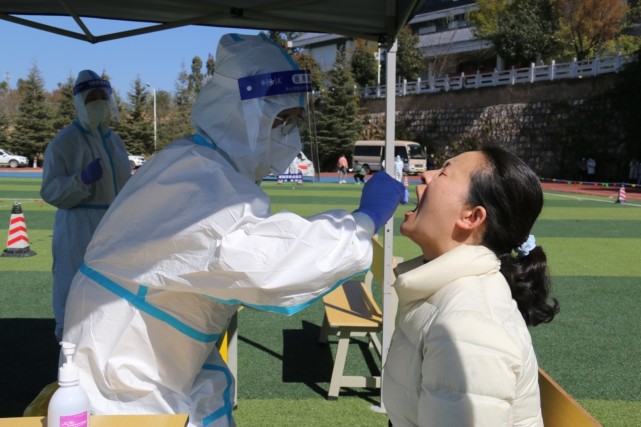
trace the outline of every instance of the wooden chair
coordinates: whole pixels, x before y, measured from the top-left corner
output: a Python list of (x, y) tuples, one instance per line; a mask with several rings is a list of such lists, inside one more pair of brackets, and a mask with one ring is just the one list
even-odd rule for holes
[(596, 420), (540, 367), (539, 369), (539, 383), (542, 415), (545, 427), (602, 427), (600, 423)]
[[(353, 387), (380, 388), (380, 375), (364, 376), (353, 376), (344, 374), (344, 370), (351, 338), (367, 336), (370, 347), (374, 349), (375, 353), (381, 358), (381, 344), (377, 334), (382, 331), (382, 312), (372, 295), (371, 284), (374, 278), (382, 286), (383, 280), (384, 248), (377, 238), (373, 238), (373, 258), (371, 268), (366, 274), (363, 282), (355, 280), (347, 281), (323, 298), (324, 306), (324, 319), (319, 338), (319, 343), (327, 343), (329, 334), (338, 335), (338, 343), (328, 395), (328, 400), (334, 400), (338, 398), (341, 387)], [(393, 292), (394, 299), (392, 305), (394, 309), (393, 318), (395, 317), (397, 303), (396, 294)], [(393, 267), (402, 260), (398, 257), (394, 257)]]

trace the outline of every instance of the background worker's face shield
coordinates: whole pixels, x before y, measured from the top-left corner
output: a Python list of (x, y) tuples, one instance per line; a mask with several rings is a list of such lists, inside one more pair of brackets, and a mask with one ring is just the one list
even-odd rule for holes
[[(94, 73), (82, 72), (73, 88), (74, 98), (74, 104), (77, 116), (82, 125), (88, 128), (95, 128), (99, 126), (106, 127), (111, 120), (119, 121), (119, 114), (109, 81), (100, 78)], [(88, 95), (96, 91), (102, 91), (105, 96), (86, 103)], [(102, 105), (105, 114), (96, 115), (92, 112)]]
[(309, 114), (311, 86), (311, 75), (308, 70), (290, 70), (243, 77), (238, 80), (238, 84), (248, 140), (251, 150), (255, 149), (259, 144), (266, 144), (269, 148), (268, 154), (265, 159), (264, 167), (268, 168), (267, 173), (279, 174), (285, 171), (302, 148), (300, 125), (305, 127)]

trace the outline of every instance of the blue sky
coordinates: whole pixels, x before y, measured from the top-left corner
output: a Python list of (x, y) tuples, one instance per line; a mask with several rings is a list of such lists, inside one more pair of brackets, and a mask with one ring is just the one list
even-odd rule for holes
[[(34, 63), (38, 66), (45, 81), (45, 88), (50, 91), (56, 88), (58, 83), (63, 82), (71, 75), (74, 79), (82, 69), (92, 69), (100, 74), (104, 70), (110, 75), (113, 88), (123, 95), (130, 91), (132, 82), (139, 76), (144, 83), (149, 83), (158, 90), (173, 91), (182, 62), (189, 71), (192, 58), (197, 55), (205, 62), (209, 53), (214, 55), (219, 38), (224, 34), (234, 32), (257, 35), (257, 30), (243, 30), (231, 28), (203, 27), (191, 26), (94, 44), (0, 20), (0, 81), (8, 77), (10, 86), (14, 89), (19, 78), (26, 78)], [(86, 19), (86, 25), (95, 36), (139, 27), (142, 25), (113, 21)], [(37, 21), (46, 24), (60, 26), (75, 32), (81, 32), (74, 21), (66, 18), (52, 17), (39, 17)]]

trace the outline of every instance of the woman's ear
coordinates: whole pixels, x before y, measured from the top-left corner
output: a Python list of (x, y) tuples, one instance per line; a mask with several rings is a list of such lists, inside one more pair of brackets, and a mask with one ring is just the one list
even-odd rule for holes
[(479, 228), (484, 224), (487, 214), (485, 208), (481, 206), (476, 206), (463, 210), (460, 218), (456, 221), (456, 225), (463, 230), (472, 231)]

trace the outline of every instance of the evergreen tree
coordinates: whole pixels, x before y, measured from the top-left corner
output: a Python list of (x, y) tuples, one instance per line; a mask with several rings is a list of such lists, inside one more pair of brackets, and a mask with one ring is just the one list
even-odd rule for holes
[(189, 83), (188, 86), (193, 95), (195, 100), (195, 97), (201, 90), (205, 80), (205, 75), (202, 74), (202, 66), (203, 64), (201, 58), (196, 56), (192, 59), (191, 72), (188, 79)]
[(328, 86), (322, 95), (317, 116), (317, 136), (321, 170), (335, 170), (336, 162), (341, 153), (349, 153), (360, 131), (361, 123), (358, 117), (359, 109), (359, 93), (355, 88), (355, 83), (345, 54), (345, 50), (341, 49), (338, 53), (334, 66), (328, 73)]
[(18, 89), (21, 99), (16, 120), (15, 130), (7, 148), (17, 154), (23, 155), (31, 159), (44, 151), (46, 146), (55, 134), (52, 123), (52, 109), (47, 101), (44, 86), (44, 82), (40, 71), (35, 64), (30, 71), (26, 80), (20, 80)]
[(58, 89), (55, 91), (54, 96), (56, 111), (53, 123), (54, 130), (58, 132), (63, 128), (71, 123), (76, 114), (74, 103), (74, 96), (73, 92), (74, 80), (70, 75), (64, 83), (58, 83)]
[(189, 88), (189, 76), (185, 68), (183, 63), (175, 84), (175, 92), (173, 102), (172, 112), (169, 118), (165, 121), (161, 122), (161, 126), (163, 137), (163, 143), (168, 143), (184, 135), (189, 135), (193, 133), (193, 129), (191, 125), (191, 111), (193, 103), (193, 98)]
[(131, 91), (127, 93), (128, 103), (124, 116), (121, 119), (121, 124), (119, 128), (119, 136), (123, 139), (128, 151), (134, 154), (138, 154), (145, 153), (149, 154), (153, 152), (153, 117), (148, 114), (148, 109), (149, 99), (151, 96), (138, 76), (131, 86)]
[(206, 81), (208, 81), (213, 77), (215, 70), (215, 61), (214, 57), (210, 52), (206, 63)]
[(2, 107), (0, 110), (0, 147), (4, 148), (9, 146), (9, 119), (4, 109)]

